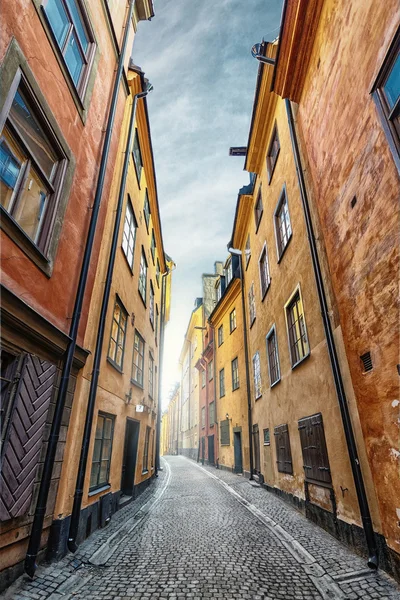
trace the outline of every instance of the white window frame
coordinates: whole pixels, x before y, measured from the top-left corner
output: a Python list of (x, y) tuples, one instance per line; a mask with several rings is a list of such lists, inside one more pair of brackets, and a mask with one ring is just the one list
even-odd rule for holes
[(249, 308), (250, 328), (254, 322), (256, 318), (255, 294), (255, 290), (254, 281), (252, 281), (248, 294)]
[[(270, 273), (269, 260), (267, 245), (265, 240), (259, 258), (258, 262), (259, 268), (260, 284), (261, 298), (263, 301), (269, 289), (271, 281)], [(266, 287), (263, 291), (262, 274), (262, 258), (265, 252), (265, 261), (266, 269), (265, 269)]]
[[(290, 360), (291, 364), (291, 368), (294, 369), (297, 365), (301, 364), (304, 360), (308, 358), (310, 354), (310, 343), (306, 323), (304, 302), (303, 297), (301, 291), (300, 284), (298, 284), (292, 293), (287, 301), (284, 306), (287, 336)], [(292, 358), (291, 342), (290, 339), (288, 317), (288, 311), (291, 304), (296, 294), (299, 294), (301, 304), (303, 311), (303, 322), (306, 339), (307, 340), (308, 352), (299, 360), (293, 363)]]
[[(269, 380), (271, 388), (280, 382), (281, 378), (280, 366), (279, 351), (277, 334), (276, 330), (276, 326), (277, 325), (273, 324), (268, 332), (266, 336), (266, 349), (267, 361)], [(269, 357), (268, 341), (273, 334), (275, 336), (276, 352), (277, 359), (278, 377), (276, 381), (272, 383), (271, 378), (270, 364)]]
[(253, 377), (255, 396), (255, 400), (258, 400), (262, 395), (262, 390), (261, 369), (260, 356), (258, 350), (254, 355), (252, 359), (253, 371)]

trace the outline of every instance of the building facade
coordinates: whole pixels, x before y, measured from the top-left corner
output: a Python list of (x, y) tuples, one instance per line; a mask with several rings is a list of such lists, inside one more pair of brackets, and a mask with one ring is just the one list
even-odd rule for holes
[[(98, 162), (103, 150), (104, 134), (122, 39), (129, 12), (125, 2), (116, 1), (112, 3), (72, 0), (73, 16), (63, 3), (58, 14), (55, 2), (35, 0), (27, 4), (19, 1), (3, 3), (0, 45), (1, 104), (1, 237), (2, 271), (1, 315), (2, 325), (2, 450), (1, 567), (0, 584), (1, 590), (22, 571), (36, 506), (49, 433), (53, 420), (65, 350), (70, 342), (70, 327), (98, 175)], [(72, 370), (51, 477), (39, 557), (44, 555), (54, 510), (77, 375), (84, 365), (88, 355), (83, 341), (105, 218), (105, 201), (100, 208), (73, 362)], [(122, 78), (117, 100), (113, 135), (110, 144), (102, 197), (108, 198), (128, 89)], [(131, 48), (138, 22), (153, 15), (152, 1), (139, 0), (127, 28), (127, 48)], [(126, 54), (125, 74), (129, 59), (129, 50)]]
[(199, 430), (200, 450), (199, 459), (204, 464), (215, 465), (218, 458), (218, 448), (217, 427), (215, 407), (215, 385), (214, 330), (206, 321), (203, 331), (203, 351), (196, 365), (199, 375), (200, 386), (199, 397)]
[[(116, 164), (107, 211), (105, 232), (100, 253), (84, 346), (91, 351), (91, 356), (78, 379), (76, 395), (71, 415), (71, 426), (66, 442), (65, 457), (57, 499), (51, 549), (56, 556), (64, 554), (67, 535), (71, 544), (71, 523), (74, 518), (73, 504), (78, 488), (78, 466), (81, 461), (81, 447), (89, 444), (76, 543), (80, 543), (94, 530), (108, 521), (116, 510), (137, 496), (148, 484), (155, 473), (156, 463), (156, 445), (161, 344), (161, 333), (166, 321), (165, 306), (168, 300), (171, 262), (164, 252), (146, 98), (138, 101), (132, 129), (132, 150), (125, 152), (131, 115), (135, 107), (134, 96), (143, 92), (146, 83), (142, 72), (131, 62), (128, 74), (130, 94), (127, 100)], [(84, 433), (84, 418), (93, 378), (94, 362), (104, 289), (112, 244), (112, 235), (123, 174), (122, 164), (126, 154), (130, 155), (126, 176), (119, 231), (105, 321), (104, 338), (101, 343), (98, 384), (94, 394), (94, 408), (91, 423), (91, 432), (86, 444), (82, 444)]]
[[(324, 245), (337, 311), (335, 315), (337, 331), (341, 333), (341, 351), (347, 359), (369, 467), (363, 464), (368, 496), (375, 489), (378, 511), (373, 518), (375, 530), (383, 535), (387, 548), (381, 555), (381, 564), (400, 580), (399, 509), (400, 486), (399, 469), (399, 409), (398, 396), (399, 316), (398, 295), (399, 259), (400, 135), (399, 118), (400, 76), (400, 7), (395, 0), (383, 4), (376, 0), (343, 2), (313, 1), (307, 9), (296, 0), (287, 0), (282, 24), (279, 56), (275, 69), (273, 88), (276, 93), (294, 103), (295, 123), (307, 192), (320, 225), (319, 234)], [(370, 23), (372, 36), (365, 37), (365, 23)]]

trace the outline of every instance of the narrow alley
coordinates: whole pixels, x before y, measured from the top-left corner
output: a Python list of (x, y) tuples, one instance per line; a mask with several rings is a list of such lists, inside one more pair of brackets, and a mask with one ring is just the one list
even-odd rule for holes
[(158, 598), (282, 599), (344, 599), (400, 599), (400, 594), (396, 585), (384, 572), (368, 570), (364, 559), (356, 555), (280, 499), (239, 475), (200, 465), (181, 456), (170, 456), (162, 461), (163, 468), (158, 479), (134, 502), (114, 515), (108, 527), (97, 531), (81, 545), (75, 555), (70, 554), (56, 564), (39, 567), (34, 581), (25, 576), (12, 585), (4, 597), (8, 600), (42, 599), (57, 600), (75, 598), (97, 600), (108, 598), (115, 600)]

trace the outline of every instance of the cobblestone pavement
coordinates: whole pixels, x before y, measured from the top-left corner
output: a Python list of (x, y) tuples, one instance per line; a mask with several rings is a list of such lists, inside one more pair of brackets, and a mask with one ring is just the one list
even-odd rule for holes
[(400, 600), (400, 591), (394, 582), (382, 572), (374, 573), (366, 570), (365, 562), (285, 503), (263, 489), (252, 487), (248, 481), (240, 476), (207, 467), (203, 468), (182, 457), (167, 457), (160, 478), (137, 500), (114, 515), (109, 527), (95, 533), (82, 545), (74, 556), (70, 555), (58, 563), (40, 567), (33, 583), (23, 576), (7, 593), (5, 598), (15, 600), (30, 599), (69, 600), (75, 598), (98, 600), (174, 599), (187, 598), (194, 600), (207, 598), (260, 600), (365, 599)]

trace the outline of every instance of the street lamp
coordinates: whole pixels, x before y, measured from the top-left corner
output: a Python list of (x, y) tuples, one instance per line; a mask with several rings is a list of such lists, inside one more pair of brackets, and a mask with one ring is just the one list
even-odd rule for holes
[(228, 246), (228, 250), (231, 254), (239, 257), (239, 269), (241, 285), (242, 299), (243, 327), (243, 331), (245, 355), (246, 383), (247, 390), (248, 412), (249, 443), (250, 465), (250, 480), (253, 480), (253, 452), (252, 429), (251, 395), (248, 348), (247, 332), (246, 311), (245, 303), (244, 286), (242, 262), (242, 250)]

